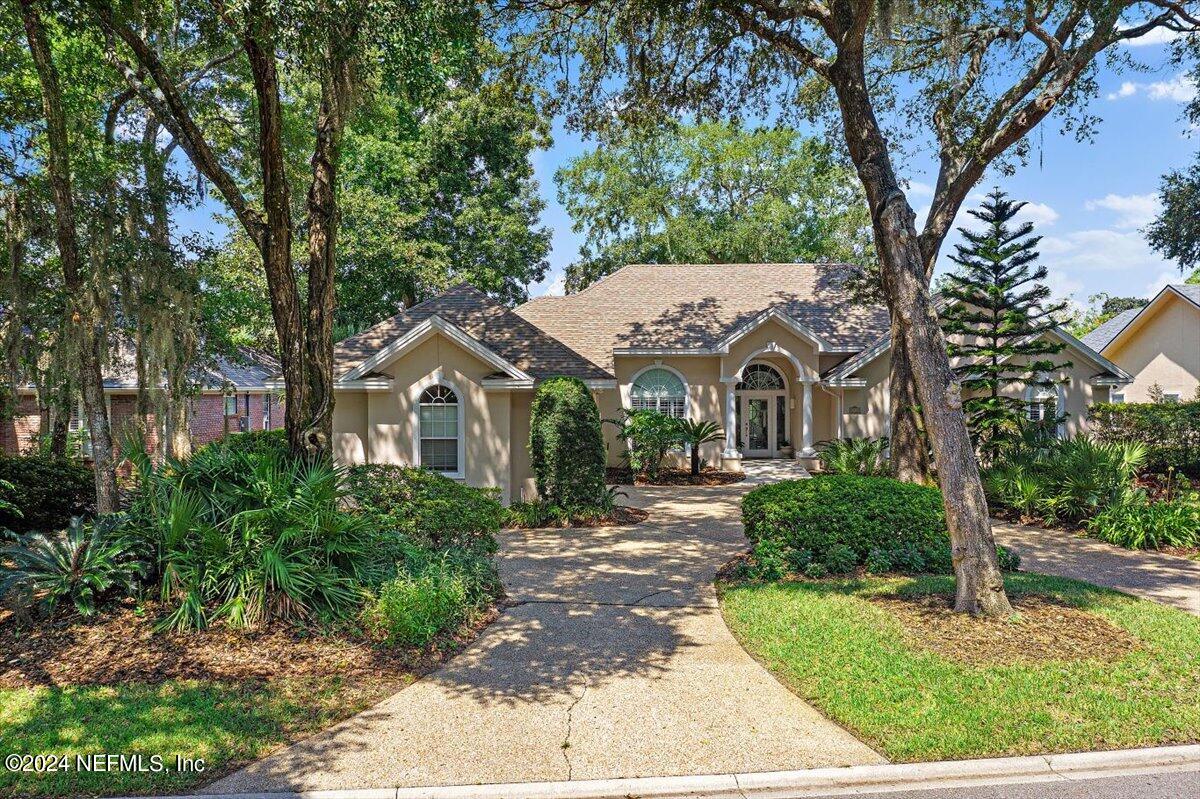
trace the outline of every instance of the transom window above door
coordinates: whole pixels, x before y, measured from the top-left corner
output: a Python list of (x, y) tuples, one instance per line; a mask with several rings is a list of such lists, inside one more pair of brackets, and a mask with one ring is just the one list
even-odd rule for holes
[(631, 409), (636, 410), (647, 409), (659, 411), (664, 414), (678, 418), (686, 418), (687, 391), (683, 380), (673, 372), (664, 368), (651, 368), (642, 372), (635, 378), (630, 391)]
[(748, 365), (743, 373), (742, 381), (737, 384), (737, 390), (785, 390), (785, 382), (781, 374), (775, 368), (766, 364), (757, 363)]

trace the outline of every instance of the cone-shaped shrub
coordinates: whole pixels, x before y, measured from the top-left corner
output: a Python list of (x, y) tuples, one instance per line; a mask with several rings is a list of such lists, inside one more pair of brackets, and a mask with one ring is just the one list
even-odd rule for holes
[(531, 410), (530, 456), (538, 492), (542, 500), (566, 509), (594, 507), (600, 504), (605, 493), (605, 451), (598, 408), (585, 384), (579, 379), (567, 377), (554, 377), (543, 382), (536, 391)]

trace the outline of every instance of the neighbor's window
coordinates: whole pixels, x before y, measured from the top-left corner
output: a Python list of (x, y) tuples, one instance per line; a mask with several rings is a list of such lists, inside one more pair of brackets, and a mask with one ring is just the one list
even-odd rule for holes
[(1057, 393), (1053, 388), (1042, 386), (1034, 386), (1029, 389), (1028, 395), (1028, 417), (1030, 421), (1039, 422), (1054, 418), (1057, 414)]
[(234, 395), (226, 395), (224, 398), (224, 416), (236, 416), (238, 412), (237, 401), (237, 397)]
[(1168, 403), (1172, 403), (1176, 404), (1180, 403), (1181, 399), (1180, 393), (1163, 393), (1163, 402)]
[(459, 422), (459, 399), (452, 389), (442, 385), (435, 385), (425, 390), (420, 398), (419, 409), (420, 464), (431, 470), (448, 473), (460, 472), (459, 455), (459, 437), (461, 433)]
[(686, 418), (687, 395), (686, 388), (682, 380), (671, 371), (661, 368), (652, 368), (641, 373), (635, 380), (630, 392), (632, 410), (650, 409), (678, 418)]
[(1110, 393), (1110, 402), (1116, 404), (1123, 404), (1125, 401), (1125, 397), (1124, 393)]

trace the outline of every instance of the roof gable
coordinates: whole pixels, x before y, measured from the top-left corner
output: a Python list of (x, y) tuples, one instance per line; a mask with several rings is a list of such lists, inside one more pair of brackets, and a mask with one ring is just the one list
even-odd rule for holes
[(397, 357), (418, 338), (437, 332), (447, 335), (512, 379), (521, 380), (539, 379), (556, 375), (567, 375), (587, 379), (613, 379), (611, 375), (491, 298), (468, 285), (462, 284), (402, 312), (367, 330), (339, 342), (335, 348), (335, 374), (341, 381), (355, 379), (351, 375), (365, 375), (382, 363), (381, 355), (386, 359)]
[(1200, 312), (1200, 285), (1184, 284), (1168, 284), (1149, 303), (1141, 308), (1123, 312), (1085, 336), (1084, 340), (1088, 345), (1101, 352), (1125, 341), (1139, 330), (1169, 303), (1179, 301)]

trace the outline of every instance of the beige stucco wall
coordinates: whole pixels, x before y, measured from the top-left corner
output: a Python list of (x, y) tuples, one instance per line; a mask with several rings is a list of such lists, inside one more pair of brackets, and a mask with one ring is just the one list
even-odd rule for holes
[(1134, 381), (1123, 389), (1126, 402), (1146, 402), (1150, 400), (1149, 390), (1156, 382), (1166, 392), (1178, 393), (1183, 401), (1193, 399), (1200, 383), (1200, 308), (1168, 291), (1159, 301), (1162, 307), (1151, 309), (1143, 314), (1102, 353), (1134, 377)]
[[(434, 382), (443, 382), (455, 388), (463, 407), (463, 479), (471, 486), (499, 488), (505, 501), (511, 498), (514, 475), (512, 463), (512, 405), (514, 392), (509, 390), (484, 390), (482, 383), (484, 377), (495, 372), (495, 368), (440, 334), (435, 334), (399, 358), (376, 370), (392, 378), (393, 388), (387, 391), (339, 391), (335, 406), (334, 423), (335, 455), (343, 464), (364, 462), (409, 465), (417, 462), (417, 445), (413, 414), (414, 405), (423, 389)], [(528, 421), (524, 421), (527, 438)]]

